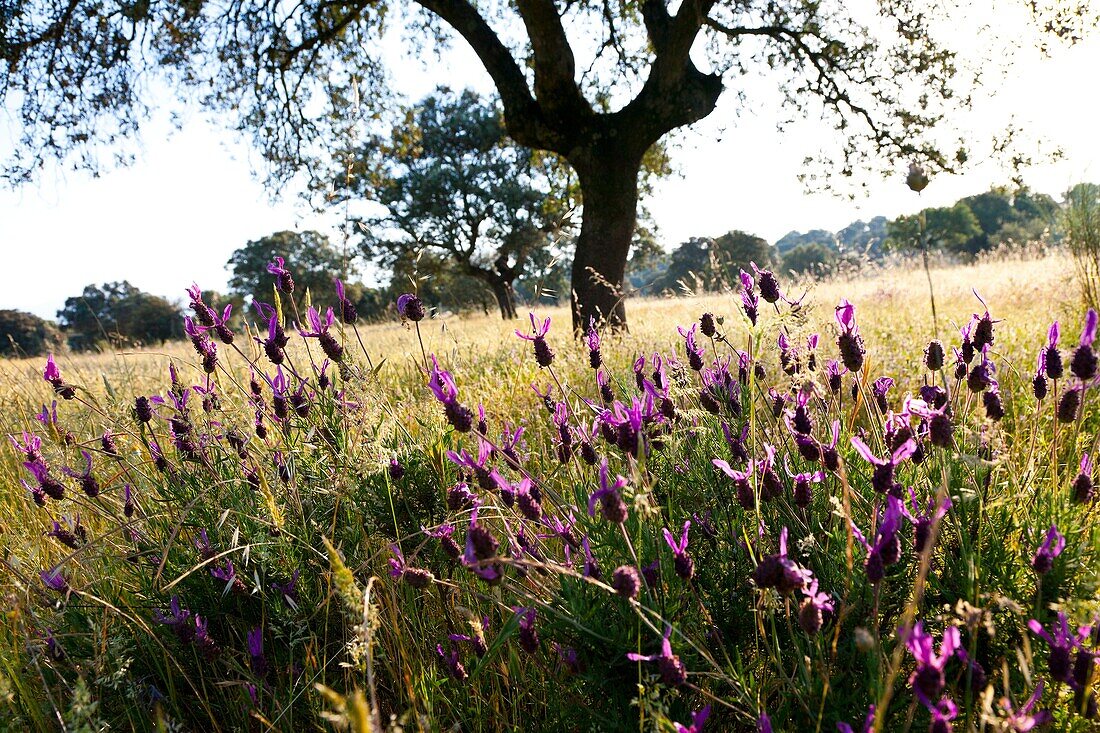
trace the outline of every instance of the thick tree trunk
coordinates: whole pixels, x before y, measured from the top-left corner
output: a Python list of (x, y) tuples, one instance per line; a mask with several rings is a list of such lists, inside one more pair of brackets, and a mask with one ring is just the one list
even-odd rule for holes
[(572, 268), (572, 321), (574, 332), (585, 329), (592, 320), (614, 329), (626, 330), (627, 325), (625, 305), (624, 274), (637, 219), (638, 179), (642, 155), (626, 152), (619, 146), (600, 146), (594, 150), (570, 159), (578, 174), (583, 198), (582, 222)]
[(511, 283), (502, 279), (494, 281), (490, 284), (497, 301), (501, 314), (502, 319), (507, 320), (515, 319), (517, 315), (515, 304), (514, 290)]

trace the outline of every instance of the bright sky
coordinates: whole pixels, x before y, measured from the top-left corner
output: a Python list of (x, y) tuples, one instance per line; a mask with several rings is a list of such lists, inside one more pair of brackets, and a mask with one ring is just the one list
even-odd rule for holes
[[(86, 284), (127, 279), (143, 290), (178, 299), (193, 280), (206, 289), (224, 289), (227, 278), (224, 265), (232, 251), (248, 241), (279, 230), (316, 228), (338, 238), (340, 216), (317, 217), (302, 205), (293, 191), (274, 201), (253, 176), (260, 157), (222, 128), (206, 124), (197, 113), (182, 131), (171, 135), (167, 125), (156, 121), (145, 129), (142, 152), (134, 166), (106, 172), (96, 180), (81, 174), (45, 175), (40, 183), (12, 191), (0, 188), (0, 308), (18, 308), (52, 318), (68, 296), (79, 294)], [(904, 187), (902, 170), (894, 179), (872, 184), (871, 195), (851, 201), (826, 194), (808, 195), (797, 178), (806, 156), (813, 154), (828, 131), (812, 123), (789, 128), (781, 137), (774, 128), (778, 113), (766, 105), (733, 116), (730, 96), (711, 117), (675, 139), (674, 159), (680, 175), (661, 183), (649, 204), (666, 249), (691, 236), (716, 235), (737, 227), (773, 241), (790, 230), (839, 229), (854, 220), (882, 214), (891, 217), (931, 205), (943, 205), (1008, 180), (1008, 173), (982, 165), (963, 176), (936, 178), (920, 198)], [(990, 131), (1001, 128), (1012, 115), (1020, 125), (1064, 149), (1065, 160), (1036, 167), (1024, 174), (1031, 187), (1058, 197), (1075, 182), (1100, 180), (1100, 144), (1096, 141), (1100, 102), (1091, 85), (1100, 64), (1100, 37), (1018, 70), (995, 98), (979, 100), (975, 116)], [(436, 79), (437, 62), (428, 67), (405, 63), (397, 72), (397, 90), (414, 100), (437, 84), (487, 86), (483, 70), (465, 47), (457, 47), (446, 63), (455, 73)], [(3, 147), (5, 121), (0, 117), (0, 155)], [(9, 119), (6, 137), (10, 138), (15, 126)]]

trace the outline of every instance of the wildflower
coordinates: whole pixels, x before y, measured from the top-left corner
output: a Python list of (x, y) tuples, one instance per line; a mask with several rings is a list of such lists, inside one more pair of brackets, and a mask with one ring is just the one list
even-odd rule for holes
[(985, 302), (975, 289), (972, 291), (986, 309), (984, 314), (981, 317), (974, 313), (973, 320), (974, 325), (972, 333), (972, 338), (975, 349), (981, 351), (994, 343), (994, 334), (993, 321)]
[(787, 413), (788, 422), (792, 430), (797, 433), (805, 436), (810, 434), (813, 428), (813, 424), (809, 414), (808, 407), (809, 401), (813, 393), (813, 388), (812, 383), (807, 382), (798, 392), (795, 399), (795, 405), (793, 409)]
[(809, 472), (803, 472), (796, 474), (791, 473), (789, 466), (787, 466), (788, 474), (794, 479), (794, 486), (793, 493), (795, 504), (799, 507), (804, 509), (810, 506), (812, 499), (812, 483), (819, 483), (824, 480), (825, 475), (823, 471)]
[(236, 572), (233, 562), (227, 559), (221, 563), (213, 564), (209, 567), (210, 576), (224, 583), (226, 592), (231, 589), (236, 593), (241, 594), (247, 593), (247, 589), (243, 581)]
[(1050, 632), (1043, 628), (1040, 622), (1034, 619), (1028, 622), (1029, 629), (1038, 636), (1047, 642), (1049, 648), (1048, 659), (1048, 668), (1052, 679), (1074, 686), (1075, 682), (1072, 675), (1071, 653), (1075, 649), (1080, 649), (1081, 643), (1088, 637), (1087, 627), (1078, 630), (1078, 634), (1071, 633), (1066, 614), (1060, 611), (1057, 615), (1057, 621)]
[(447, 496), (447, 507), (453, 511), (457, 511), (474, 506), (479, 502), (477, 495), (470, 490), (468, 484), (464, 482), (459, 482), (448, 489)]
[(988, 358), (988, 353), (986, 349), (981, 352), (981, 359), (976, 365), (971, 368), (966, 380), (968, 389), (973, 392), (980, 392), (993, 384), (993, 375), (995, 372), (995, 366)]
[(415, 323), (421, 321), (425, 316), (425, 308), (423, 303), (416, 294), (406, 293), (399, 296), (396, 304), (397, 310), (403, 320), (411, 321)]
[(457, 387), (451, 374), (439, 368), (438, 362), (433, 354), (431, 358), (433, 366), (430, 372), (429, 387), (438, 401), (443, 404), (445, 417), (452, 426), (460, 432), (469, 432), (473, 426), (474, 415), (471, 410), (457, 401)]
[(836, 319), (840, 327), (837, 343), (841, 356), (841, 361), (848, 370), (854, 373), (860, 371), (863, 365), (865, 350), (862, 338), (855, 322), (855, 314), (854, 307), (848, 300), (842, 300), (840, 305), (836, 309)]
[(342, 323), (350, 325), (356, 322), (358, 315), (356, 306), (351, 300), (347, 298), (344, 284), (339, 278), (334, 278), (333, 281), (340, 309), (340, 316)]
[(1071, 372), (1080, 380), (1085, 381), (1092, 379), (1097, 373), (1098, 360), (1092, 346), (1096, 336), (1099, 317), (1096, 311), (1090, 308), (1086, 315), (1086, 320), (1079, 344), (1072, 357), (1070, 367)]
[(209, 635), (208, 620), (196, 614), (195, 619), (195, 629), (194, 642), (202, 656), (208, 661), (213, 660), (218, 654), (220, 650), (215, 640)]
[(801, 628), (809, 635), (815, 635), (821, 628), (824, 621), (825, 614), (831, 614), (834, 610), (834, 604), (829, 595), (825, 593), (819, 592), (818, 580), (814, 577), (802, 591), (804, 598), (799, 608), (798, 621)]
[[(268, 337), (262, 340), (257, 337), (257, 341), (262, 344), (265, 354), (273, 365), (281, 365), (285, 360), (285, 347), (289, 341), (274, 309), (272, 309), (268, 318)], [(261, 305), (257, 302), (257, 309)]]
[(1027, 701), (1017, 709), (1013, 709), (1011, 701), (1006, 697), (1002, 697), (999, 702), (1000, 709), (1006, 714), (1002, 722), (1005, 730), (1017, 733), (1028, 733), (1051, 721), (1052, 717), (1048, 711), (1042, 710), (1031, 713), (1032, 709), (1041, 698), (1044, 686), (1044, 682), (1040, 681)]
[(911, 457), (916, 450), (917, 446), (914, 440), (910, 439), (893, 451), (888, 458), (883, 459), (875, 456), (865, 442), (853, 435), (850, 439), (852, 445), (863, 458), (874, 466), (872, 477), (872, 486), (879, 494), (890, 493), (894, 488), (895, 483), (894, 478), (896, 466), (907, 458)]
[(1073, 422), (1076, 418), (1081, 405), (1081, 400), (1083, 387), (1077, 386), (1066, 390), (1063, 394), (1059, 402), (1056, 413), (1057, 419), (1061, 422), (1066, 423)]
[(323, 318), (314, 306), (310, 306), (307, 312), (307, 319), (311, 327), (308, 331), (298, 327), (299, 334), (306, 338), (317, 338), (324, 355), (333, 362), (340, 363), (342, 359), (344, 350), (342, 346), (331, 333), (330, 330), (334, 322), (334, 313), (331, 307), (327, 308)]
[(449, 648), (445, 653), (441, 644), (437, 644), (436, 651), (441, 666), (451, 677), (460, 682), (467, 681), (468, 674), (459, 657), (457, 649)]
[(61, 572), (60, 567), (56, 567), (50, 570), (42, 570), (39, 574), (41, 580), (48, 588), (59, 593), (67, 593), (70, 589), (68, 582)]
[(735, 471), (728, 462), (720, 459), (714, 459), (711, 463), (733, 480), (738, 503), (744, 510), (752, 510), (756, 504), (756, 496), (749, 479), (754, 473), (753, 461), (749, 460), (744, 471)]
[(886, 396), (888, 392), (894, 384), (894, 380), (889, 377), (881, 377), (872, 384), (872, 395), (880, 411), (884, 414), (889, 410)]
[(85, 461), (85, 468), (83, 472), (79, 473), (66, 467), (64, 470), (65, 474), (73, 478), (77, 479), (86, 495), (92, 498), (98, 496), (100, 489), (100, 485), (98, 481), (92, 473), (92, 457), (88, 451), (81, 450), (81, 454)]
[(392, 578), (402, 580), (414, 588), (421, 589), (429, 586), (435, 578), (428, 570), (411, 566), (407, 564), (399, 546), (393, 543), (390, 548), (396, 557), (389, 559), (390, 569), (389, 573)]
[(742, 287), (740, 294), (744, 311), (751, 324), (755, 326), (757, 322), (759, 300), (755, 292), (755, 282), (752, 276), (742, 270), (740, 272), (740, 279)]
[(909, 684), (914, 690), (929, 700), (938, 697), (945, 685), (944, 667), (960, 646), (960, 635), (957, 627), (950, 626), (945, 631), (937, 654), (932, 636), (924, 632), (922, 621), (917, 621), (905, 641), (905, 645), (918, 665), (909, 678)]
[(685, 348), (690, 368), (695, 371), (701, 371), (704, 365), (705, 348), (697, 343), (695, 336), (699, 324), (693, 324), (690, 329), (686, 330), (682, 327), (678, 327), (678, 331), (685, 341)]
[(773, 304), (783, 298), (778, 281), (773, 273), (767, 270), (760, 270), (754, 262), (750, 263), (759, 281), (760, 291), (760, 296), (767, 302)]
[(914, 551), (919, 554), (923, 552), (927, 546), (930, 537), (932, 521), (941, 519), (951, 507), (952, 503), (949, 496), (945, 496), (943, 502), (937, 506), (934, 498), (930, 500), (927, 509), (922, 513), (914, 490), (911, 486), (909, 490), (911, 510), (902, 504), (900, 508), (901, 512), (912, 524), (914, 528)]
[(453, 641), (459, 641), (469, 643), (476, 656), (482, 657), (489, 652), (484, 633), (486, 627), (488, 627), (488, 617), (484, 617), (480, 620), (472, 617), (469, 620), (471, 628), (470, 634), (450, 634), (449, 639)]
[(600, 464), (600, 488), (589, 497), (588, 512), (590, 516), (595, 516), (596, 502), (600, 503), (601, 513), (607, 521), (620, 525), (626, 521), (628, 510), (619, 491), (627, 485), (627, 478), (617, 474), (613, 482), (610, 478), (610, 470), (606, 457)]
[[(875, 719), (875, 705), (870, 705), (862, 728), (860, 733), (869, 733), (873, 730)], [(837, 727), (838, 733), (855, 733), (849, 724), (837, 722)]]
[(1095, 498), (1095, 492), (1093, 482), (1091, 478), (1092, 468), (1092, 463), (1089, 454), (1085, 453), (1082, 457), (1079, 467), (1079, 472), (1072, 484), (1072, 492), (1073, 500), (1078, 503), (1085, 503)]
[(52, 476), (47, 465), (41, 460), (33, 461), (24, 462), (23, 465), (36, 479), (39, 487), (43, 493), (51, 498), (59, 501), (64, 498), (65, 487), (62, 483)]
[(700, 317), (699, 321), (700, 327), (700, 332), (705, 336), (712, 339), (716, 334), (716, 324), (714, 315), (709, 312), (704, 312)]
[(1048, 341), (1047, 346), (1043, 348), (1040, 355), (1042, 360), (1043, 369), (1047, 377), (1055, 380), (1059, 379), (1063, 376), (1064, 370), (1063, 362), (1061, 354), (1058, 348), (1058, 343), (1060, 336), (1060, 325), (1058, 321), (1054, 321), (1048, 331)]
[(1005, 413), (999, 390), (999, 384), (994, 380), (989, 388), (982, 396), (987, 418), (993, 421), (999, 421), (1004, 417)]
[(901, 502), (895, 496), (888, 496), (886, 509), (877, 525), (874, 545), (872, 545), (854, 523), (851, 524), (854, 536), (864, 547), (867, 553), (865, 561), (865, 571), (870, 582), (876, 586), (885, 576), (885, 568), (897, 562), (900, 557), (900, 540), (898, 536), (902, 514)]
[(502, 575), (499, 565), (485, 563), (496, 558), (499, 547), (499, 541), (484, 526), (477, 521), (477, 507), (473, 510), (467, 533), (465, 550), (463, 555), (462, 562), (481, 578), (492, 583), (502, 579)]
[(535, 607), (515, 607), (514, 609), (519, 625), (519, 633), (518, 635), (520, 647), (529, 654), (534, 654), (538, 652), (539, 644), (539, 639), (537, 630), (535, 627), (537, 613)]
[(842, 377), (843, 371), (848, 371), (837, 360), (833, 359), (826, 362), (825, 371), (827, 384), (831, 393), (836, 394), (840, 392), (842, 385)]
[(710, 713), (710, 706), (708, 705), (699, 710), (692, 713), (692, 721), (690, 725), (685, 725), (678, 723), (674, 723), (674, 733), (701, 733)]
[(642, 580), (636, 568), (632, 566), (620, 566), (613, 572), (610, 585), (621, 597), (631, 600), (636, 599), (640, 592)]
[(641, 568), (641, 573), (648, 587), (654, 587), (659, 584), (660, 576), (659, 569), (660, 571), (659, 559), (655, 559), (655, 560)]
[(686, 669), (678, 656), (672, 653), (670, 638), (672, 630), (671, 625), (666, 624), (666, 629), (662, 638), (661, 653), (650, 655), (642, 655), (632, 652), (627, 654), (627, 658), (633, 661), (656, 662), (662, 681), (667, 685), (677, 687), (686, 683), (687, 677)]
[(765, 458), (757, 463), (760, 475), (761, 497), (765, 502), (781, 497), (784, 492), (784, 487), (774, 466), (776, 451), (775, 447), (766, 443), (762, 446), (765, 452)]
[(284, 258), (276, 256), (273, 262), (268, 264), (266, 270), (271, 274), (275, 276), (275, 284), (277, 289), (284, 294), (292, 294), (295, 289), (295, 284), (292, 275), (286, 267)]
[(788, 556), (788, 529), (784, 527), (780, 531), (779, 552), (763, 557), (752, 572), (751, 577), (756, 586), (761, 589), (774, 588), (783, 595), (789, 595), (795, 591), (803, 589), (812, 578), (810, 571), (802, 567)]
[(441, 547), (446, 555), (453, 560), (458, 559), (462, 553), (461, 549), (452, 537), (455, 527), (450, 524), (445, 524), (433, 530), (423, 529), (422, 531), (428, 536), (438, 539)]
[(934, 372), (942, 369), (944, 365), (945, 355), (943, 344), (939, 340), (933, 339), (929, 343), (924, 352), (924, 363), (927, 369)]
[(550, 348), (545, 338), (549, 330), (551, 319), (547, 317), (540, 323), (532, 312), (529, 316), (532, 325), (533, 335), (527, 335), (517, 329), (514, 333), (520, 338), (532, 342), (536, 361), (539, 366), (543, 368), (551, 367), (554, 357), (554, 353)]
[(1044, 400), (1048, 393), (1048, 387), (1047, 378), (1045, 375), (1045, 353), (1041, 352), (1038, 358), (1038, 365), (1032, 381), (1033, 394), (1038, 402)]
[(297, 584), (299, 576), (299, 572), (296, 568), (293, 572), (289, 580), (284, 583), (274, 582), (270, 584), (271, 589), (284, 599), (291, 608), (297, 608), (298, 593)]
[(193, 283), (192, 286), (186, 289), (190, 299), (189, 305), (202, 325), (206, 327), (213, 327), (215, 320), (215, 312), (203, 301), (202, 292), (197, 283)]
[(589, 360), (591, 368), (597, 370), (602, 366), (602, 358), (600, 350), (601, 344), (599, 334), (595, 325), (595, 319), (590, 319), (589, 327), (586, 333), (585, 339), (589, 352)]
[(46, 644), (46, 650), (49, 657), (54, 661), (59, 662), (64, 660), (66, 656), (64, 650), (53, 633), (52, 629), (47, 628), (44, 639)]
[(765, 712), (761, 712), (757, 720), (757, 733), (773, 733), (773, 730), (770, 718)]
[(53, 388), (56, 394), (67, 400), (75, 399), (75, 388), (67, 384), (62, 380), (60, 372), (57, 366), (52, 353), (48, 357), (43, 373), (44, 378)]
[(1043, 541), (1032, 559), (1032, 568), (1040, 575), (1048, 574), (1053, 567), (1054, 559), (1059, 556), (1064, 549), (1066, 544), (1064, 536), (1059, 531), (1053, 523), (1048, 530)]
[(264, 655), (263, 646), (263, 632), (262, 627), (256, 627), (249, 631), (247, 638), (248, 653), (250, 657), (251, 667), (254, 674), (261, 677), (265, 675), (268, 667), (267, 661)]
[(597, 371), (597, 383), (599, 388), (601, 399), (604, 404), (610, 404), (615, 400), (614, 392), (610, 384), (609, 378), (606, 372), (602, 369)]
[(217, 364), (217, 348), (213, 341), (206, 336), (203, 329), (197, 326), (190, 317), (185, 317), (184, 322), (185, 334), (189, 337), (196, 352), (200, 356), (203, 369), (208, 374), (215, 372)]
[(931, 722), (929, 728), (929, 733), (950, 733), (953, 729), (951, 722), (958, 716), (958, 708), (954, 701), (945, 697), (934, 704), (918, 690), (915, 695), (931, 714)]
[(665, 541), (673, 551), (674, 561), (674, 569), (678, 577), (686, 581), (690, 581), (694, 573), (694, 563), (687, 551), (689, 539), (688, 535), (691, 524), (690, 520), (684, 523), (680, 538), (678, 542), (667, 528), (662, 530)]
[(17, 439), (14, 435), (8, 436), (16, 450), (23, 454), (27, 462), (35, 463), (40, 461), (44, 458), (41, 452), (42, 440), (36, 435), (22, 431), (21, 439)]
[(165, 612), (154, 611), (154, 620), (158, 623), (168, 626), (176, 635), (180, 642), (185, 644), (191, 642), (195, 635), (195, 628), (191, 619), (192, 615), (191, 611), (181, 607), (179, 597), (174, 595), (170, 601), (169, 610)]

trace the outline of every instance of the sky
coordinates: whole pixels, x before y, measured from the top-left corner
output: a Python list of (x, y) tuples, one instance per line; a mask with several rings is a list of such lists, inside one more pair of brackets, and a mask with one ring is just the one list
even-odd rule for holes
[[(0, 188), (0, 309), (14, 308), (53, 318), (67, 297), (79, 294), (85, 285), (125, 279), (144, 290), (178, 300), (193, 281), (206, 289), (225, 290), (225, 263), (232, 252), (246, 242), (283, 229), (317, 229), (339, 240), (343, 223), (338, 211), (324, 216), (311, 211), (292, 189), (273, 196), (259, 181), (260, 155), (222, 126), (210, 123), (196, 112), (177, 133), (161, 118), (145, 127), (136, 163), (92, 178), (84, 174), (46, 171), (38, 182), (13, 190)], [(810, 122), (776, 132), (777, 111), (768, 104), (752, 105), (737, 114), (728, 95), (709, 118), (671, 140), (676, 175), (659, 183), (647, 204), (659, 229), (659, 239), (667, 250), (691, 236), (714, 236), (739, 228), (773, 241), (791, 230), (825, 229), (835, 231), (857, 219), (913, 213), (923, 207), (943, 205), (1009, 181), (1009, 174), (991, 164), (977, 165), (964, 175), (936, 177), (919, 197), (904, 186), (904, 170), (885, 180), (874, 180), (868, 193), (852, 200), (827, 193), (808, 193), (798, 178), (805, 157), (814, 153), (829, 130)], [(1023, 174), (1030, 187), (1057, 197), (1075, 183), (1100, 180), (1100, 145), (1097, 140), (1100, 98), (1091, 88), (1096, 69), (1100, 67), (1100, 36), (1068, 49), (1056, 49), (1050, 58), (1019, 65), (994, 95), (976, 100), (975, 129), (999, 130), (1010, 117), (1031, 134), (1063, 149), (1064, 159), (1035, 166)], [(448, 78), (436, 77), (440, 64), (395, 63), (394, 86), (409, 99), (417, 99), (439, 83), (489, 89), (488, 79), (471, 52), (457, 44), (447, 57)], [(13, 119), (0, 117), (0, 129), (9, 140), (17, 128)], [(766, 79), (757, 81), (762, 98), (767, 97)]]

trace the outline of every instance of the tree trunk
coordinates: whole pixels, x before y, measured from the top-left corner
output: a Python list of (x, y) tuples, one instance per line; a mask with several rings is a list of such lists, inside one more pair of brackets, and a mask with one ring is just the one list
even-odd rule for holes
[(638, 197), (638, 179), (642, 155), (631, 153), (616, 145), (596, 146), (569, 159), (577, 172), (582, 194), (583, 206), (581, 230), (577, 241), (571, 276), (572, 290), (572, 324), (575, 332), (585, 330), (592, 320), (616, 330), (626, 330), (625, 292), (623, 288), (625, 269), (636, 224)]
[(490, 285), (496, 298), (501, 314), (502, 320), (511, 320), (517, 317), (515, 302), (514, 290), (511, 283), (503, 279), (491, 281)]

